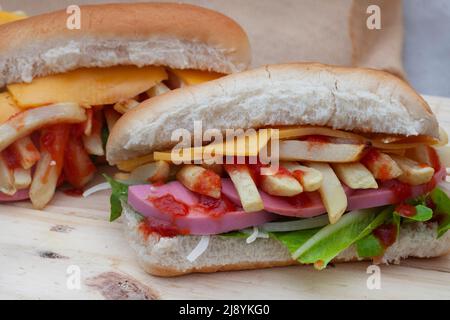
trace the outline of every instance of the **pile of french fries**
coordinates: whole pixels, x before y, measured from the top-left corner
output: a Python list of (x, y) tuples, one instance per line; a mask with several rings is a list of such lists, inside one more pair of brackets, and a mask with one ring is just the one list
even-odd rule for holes
[[(377, 189), (379, 181), (397, 179), (410, 185), (417, 185), (429, 182), (435, 174), (431, 157), (433, 151), (429, 145), (440, 146), (448, 144), (445, 132), (440, 140), (430, 141), (421, 137), (410, 138), (385, 136), (368, 138), (352, 133), (326, 128), (299, 127), (279, 130), (279, 158), (280, 170), (274, 174), (255, 177), (255, 165), (250, 164), (200, 165), (187, 164), (175, 165), (167, 160), (154, 161), (154, 157), (147, 156), (119, 163), (119, 168), (130, 173), (123, 173), (116, 177), (125, 180), (129, 179), (135, 182), (152, 182), (176, 179), (192, 191), (215, 198), (220, 198), (221, 192), (220, 178), (227, 176), (231, 179), (239, 195), (243, 209), (248, 212), (264, 210), (261, 192), (280, 197), (292, 197), (304, 192), (318, 192), (328, 213), (330, 222), (335, 224), (346, 210), (347, 206), (346, 186), (352, 189)], [(307, 137), (318, 134), (323, 138), (319, 141)]]
[[(136, 107), (142, 100), (171, 91), (165, 84), (159, 83), (153, 87), (142, 97), (137, 97), (119, 102), (112, 106), (96, 106), (89, 107), (71, 103), (57, 104), (30, 109), (19, 112), (0, 124), (0, 135), (2, 139), (0, 143), (0, 192), (13, 197), (19, 190), (29, 189), (29, 195), (34, 207), (38, 209), (44, 208), (52, 198), (55, 192), (57, 185), (65, 181), (77, 189), (82, 189), (93, 177), (96, 169), (91, 156), (97, 156), (101, 162), (105, 154), (102, 132), (105, 125), (110, 132), (121, 115)], [(170, 166), (166, 163), (161, 162), (155, 165), (141, 167), (134, 175), (151, 175), (151, 170), (155, 170), (155, 180), (163, 181), (168, 178)]]

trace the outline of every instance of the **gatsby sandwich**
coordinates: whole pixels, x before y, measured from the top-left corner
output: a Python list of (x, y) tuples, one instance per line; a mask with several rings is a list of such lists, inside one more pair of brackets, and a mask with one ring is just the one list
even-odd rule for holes
[(240, 26), (230, 19), (216, 12), (191, 5), (177, 4), (138, 3), (80, 6), (79, 28), (69, 28), (67, 22), (69, 16), (64, 10), (23, 19), (13, 14), (1, 13), (0, 18), (6, 23), (0, 26), (0, 201), (14, 201), (30, 198), (35, 208), (42, 208), (52, 199), (57, 185), (67, 182), (76, 189), (82, 189), (92, 178), (96, 167), (92, 156), (104, 157), (104, 148), (109, 132), (121, 115), (145, 100), (177, 88), (215, 79), (225, 74), (245, 70), (249, 64), (250, 54), (248, 38)]
[[(386, 72), (367, 69), (337, 67), (318, 64), (287, 64), (270, 66), (231, 75), (194, 87), (183, 88), (146, 101), (122, 117), (114, 127), (107, 145), (107, 158), (110, 164), (146, 157), (153, 162), (129, 168), (131, 172), (109, 180), (113, 188), (111, 200), (113, 218), (123, 214), (129, 240), (145, 270), (154, 275), (170, 276), (196, 272), (208, 272), (303, 264), (312, 264), (318, 269), (323, 269), (331, 262), (352, 261), (366, 259), (387, 263), (410, 257), (433, 257), (445, 254), (450, 250), (450, 210), (449, 189), (445, 181), (447, 173), (443, 155), (447, 138), (427, 103), (404, 81)], [(182, 134), (195, 133), (195, 121), (201, 121), (204, 130), (215, 130), (215, 137), (226, 136), (229, 129), (242, 129), (246, 133), (223, 141), (203, 139), (201, 146), (179, 148), (177, 129), (183, 128)], [(275, 171), (263, 172), (276, 162), (279, 166)], [(269, 157), (260, 157), (271, 145)], [(236, 147), (242, 140), (246, 141), (243, 148)], [(256, 149), (249, 145), (257, 140)], [(212, 158), (219, 161), (206, 163)]]

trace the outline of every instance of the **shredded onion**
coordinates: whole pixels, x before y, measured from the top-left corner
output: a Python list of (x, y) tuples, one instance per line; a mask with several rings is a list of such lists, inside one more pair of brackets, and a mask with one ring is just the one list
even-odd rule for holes
[(187, 261), (188, 260), (191, 262), (193, 262), (206, 251), (209, 245), (210, 236), (202, 236), (198, 244), (197, 245), (187, 257)]
[(329, 219), (327, 215), (322, 215), (316, 217), (298, 220), (281, 222), (270, 222), (265, 224), (261, 227), (264, 231), (271, 232), (282, 232), (302, 230), (310, 229), (324, 226), (329, 224)]
[(253, 228), (253, 232), (250, 235), (246, 240), (247, 245), (248, 244), (252, 243), (257, 239), (259, 232), (258, 227), (254, 226)]
[(83, 192), (83, 197), (87, 197), (94, 193), (105, 190), (111, 189), (111, 187), (109, 183), (108, 182), (104, 182), (94, 186), (88, 189)]

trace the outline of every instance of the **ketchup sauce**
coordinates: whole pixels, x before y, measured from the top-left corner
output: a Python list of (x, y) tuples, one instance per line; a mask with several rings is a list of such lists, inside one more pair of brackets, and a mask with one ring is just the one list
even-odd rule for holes
[(146, 219), (139, 223), (138, 230), (144, 237), (146, 239), (152, 234), (157, 234), (162, 237), (174, 237), (178, 235), (188, 235), (190, 230), (181, 230), (172, 225), (156, 223), (150, 219)]
[(236, 211), (236, 207), (226, 196), (222, 194), (221, 199), (217, 199), (202, 195), (199, 198), (199, 202), (195, 208), (213, 217), (217, 217), (227, 213), (228, 212)]
[(149, 197), (148, 200), (159, 210), (164, 213), (171, 215), (175, 218), (177, 216), (186, 216), (189, 212), (189, 207), (185, 204), (175, 199), (173, 195), (168, 194), (160, 197)]
[(395, 207), (395, 211), (399, 213), (402, 216), (406, 217), (410, 217), (415, 216), (417, 212), (415, 207), (411, 205), (407, 204), (400, 204)]
[(392, 224), (382, 224), (373, 231), (374, 236), (379, 240), (381, 244), (385, 249), (395, 243), (397, 236), (397, 229), (396, 225)]
[(2, 152), (3, 159), (5, 160), (5, 161), (9, 169), (13, 170), (17, 168), (21, 167), (20, 160), (18, 154), (13, 150), (11, 146), (7, 148)]

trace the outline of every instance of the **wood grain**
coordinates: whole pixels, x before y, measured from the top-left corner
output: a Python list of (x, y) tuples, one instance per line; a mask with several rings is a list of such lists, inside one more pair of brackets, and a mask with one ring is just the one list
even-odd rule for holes
[[(108, 223), (109, 211), (108, 192), (104, 191), (93, 195), (87, 199), (71, 197), (59, 192), (45, 211), (33, 210), (27, 201), (9, 205), (0, 205), (0, 299), (7, 299), (268, 299), (337, 299), (450, 299), (450, 256), (433, 259), (412, 259), (404, 261), (401, 265), (381, 266), (381, 290), (369, 290), (365, 284), (369, 276), (366, 272), (368, 262), (339, 264), (320, 272), (308, 266), (299, 266), (264, 270), (231, 272), (211, 274), (197, 274), (168, 279), (149, 276), (138, 266), (133, 252), (128, 246), (122, 233), (120, 222)], [(450, 98), (427, 97), (442, 126), (450, 133)], [(69, 266), (79, 266), (81, 273), (81, 289), (70, 290), (67, 285), (69, 277), (67, 271)]]

